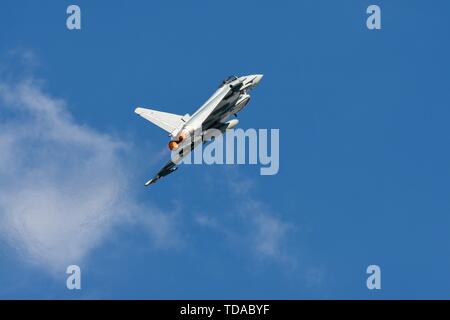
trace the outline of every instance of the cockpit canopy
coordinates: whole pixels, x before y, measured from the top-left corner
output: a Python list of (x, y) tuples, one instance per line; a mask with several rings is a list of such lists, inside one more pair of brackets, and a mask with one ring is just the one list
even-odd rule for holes
[(238, 79), (238, 77), (234, 76), (230, 76), (228, 77), (222, 81), (222, 84), (221, 82), (220, 87), (222, 87), (222, 86), (230, 83)]

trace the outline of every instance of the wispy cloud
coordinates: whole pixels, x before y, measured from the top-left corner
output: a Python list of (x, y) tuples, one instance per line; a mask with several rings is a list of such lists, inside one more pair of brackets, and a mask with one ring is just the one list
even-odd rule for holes
[(313, 288), (322, 290), (325, 286), (327, 274), (324, 266), (312, 260), (305, 243), (300, 243), (301, 239), (306, 239), (305, 226), (299, 225), (291, 221), (282, 214), (279, 207), (274, 208), (264, 199), (257, 195), (258, 187), (254, 180), (243, 175), (238, 167), (224, 167), (223, 179), (212, 178), (206, 176), (207, 183), (212, 184), (220, 183), (222, 188), (214, 188), (227, 193), (230, 197), (225, 211), (203, 211), (194, 215), (194, 220), (197, 225), (221, 235), (230, 248), (250, 258), (249, 263), (256, 264), (258, 268), (266, 265), (277, 266), (282, 273), (286, 274), (293, 283), (298, 283), (299, 288)]
[(78, 123), (71, 116), (65, 101), (51, 96), (43, 91), (38, 81), (28, 78), (15, 83), (0, 80), (0, 236), (19, 251), (23, 257), (49, 269), (60, 269), (72, 263), (80, 263), (92, 249), (100, 244), (118, 222), (138, 222), (147, 227), (156, 245), (170, 242), (174, 235), (171, 216), (153, 208), (144, 207), (134, 201), (129, 192), (129, 177), (123, 157), (127, 150), (125, 144), (109, 135)]
[[(245, 250), (254, 256), (257, 260), (266, 260), (283, 264), (285, 267), (295, 268), (297, 262), (297, 258), (295, 254), (289, 251), (288, 245), (289, 237), (296, 228), (292, 223), (285, 221), (263, 200), (257, 198), (254, 194), (255, 185), (254, 181), (240, 174), (237, 167), (231, 168), (227, 167), (224, 171), (225, 179), (221, 179), (219, 183), (224, 184), (235, 205), (227, 208), (226, 212), (216, 215), (208, 214), (204, 212), (195, 216), (196, 223), (201, 226), (212, 229), (223, 234), (225, 238), (236, 246)], [(208, 183), (215, 183), (216, 179), (212, 179)]]
[(286, 258), (283, 249), (288, 232), (294, 227), (290, 224), (283, 221), (272, 213), (268, 212), (263, 203), (253, 200), (246, 205), (243, 211), (247, 216), (254, 228), (253, 239), (252, 238), (253, 244), (257, 252), (268, 257), (277, 258)]

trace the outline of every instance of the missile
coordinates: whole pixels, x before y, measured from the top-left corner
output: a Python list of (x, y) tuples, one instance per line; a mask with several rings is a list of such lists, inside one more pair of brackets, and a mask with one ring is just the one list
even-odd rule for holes
[(227, 126), (226, 129), (232, 129), (236, 127), (239, 123), (239, 120), (237, 119), (233, 119), (231, 120), (226, 122)]
[(159, 177), (154, 177), (156, 178), (153, 178), (146, 182), (145, 185), (146, 187), (149, 186), (149, 185), (155, 183), (158, 179), (159, 181)]

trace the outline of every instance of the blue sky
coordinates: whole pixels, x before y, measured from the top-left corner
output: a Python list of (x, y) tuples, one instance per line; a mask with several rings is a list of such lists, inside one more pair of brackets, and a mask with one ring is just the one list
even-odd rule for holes
[[(448, 1), (331, 1), (230, 1), (224, 2), (182, 1), (134, 1), (121, 4), (109, 1), (76, 1), (82, 12), (82, 31), (67, 31), (65, 24), (68, 1), (7, 1), (0, 4), (0, 226), (0, 298), (448, 298), (450, 261), (450, 183), (449, 118), (450, 84)], [(167, 135), (132, 112), (137, 105), (180, 114), (191, 113), (206, 100), (225, 76), (263, 73), (265, 77), (240, 116), (240, 128), (280, 128), (280, 172), (274, 176), (260, 176), (258, 166), (186, 166), (148, 190), (142, 185), (168, 158)], [(82, 291), (67, 291), (65, 266), (76, 263), (82, 269)], [(372, 263), (382, 267), (382, 291), (369, 291), (366, 287), (366, 267)], [(372, 32), (366, 28), (366, 7), (377, 3), (382, 9), (382, 30)]]

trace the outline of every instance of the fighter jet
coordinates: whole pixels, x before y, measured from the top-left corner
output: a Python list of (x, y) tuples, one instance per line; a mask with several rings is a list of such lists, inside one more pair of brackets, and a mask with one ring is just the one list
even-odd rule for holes
[(249, 103), (250, 99), (249, 91), (254, 88), (261, 80), (264, 75), (258, 74), (239, 77), (231, 76), (222, 81), (219, 87), (212, 95), (192, 116), (188, 114), (180, 115), (139, 107), (134, 110), (139, 115), (169, 133), (171, 140), (168, 145), (169, 149), (175, 154), (155, 176), (145, 183), (146, 187), (162, 178), (177, 170), (177, 166), (187, 154), (199, 145), (210, 140), (206, 135), (208, 129), (217, 129), (222, 133), (237, 126), (240, 120), (236, 119), (228, 120), (232, 115), (236, 115), (239, 112)]

